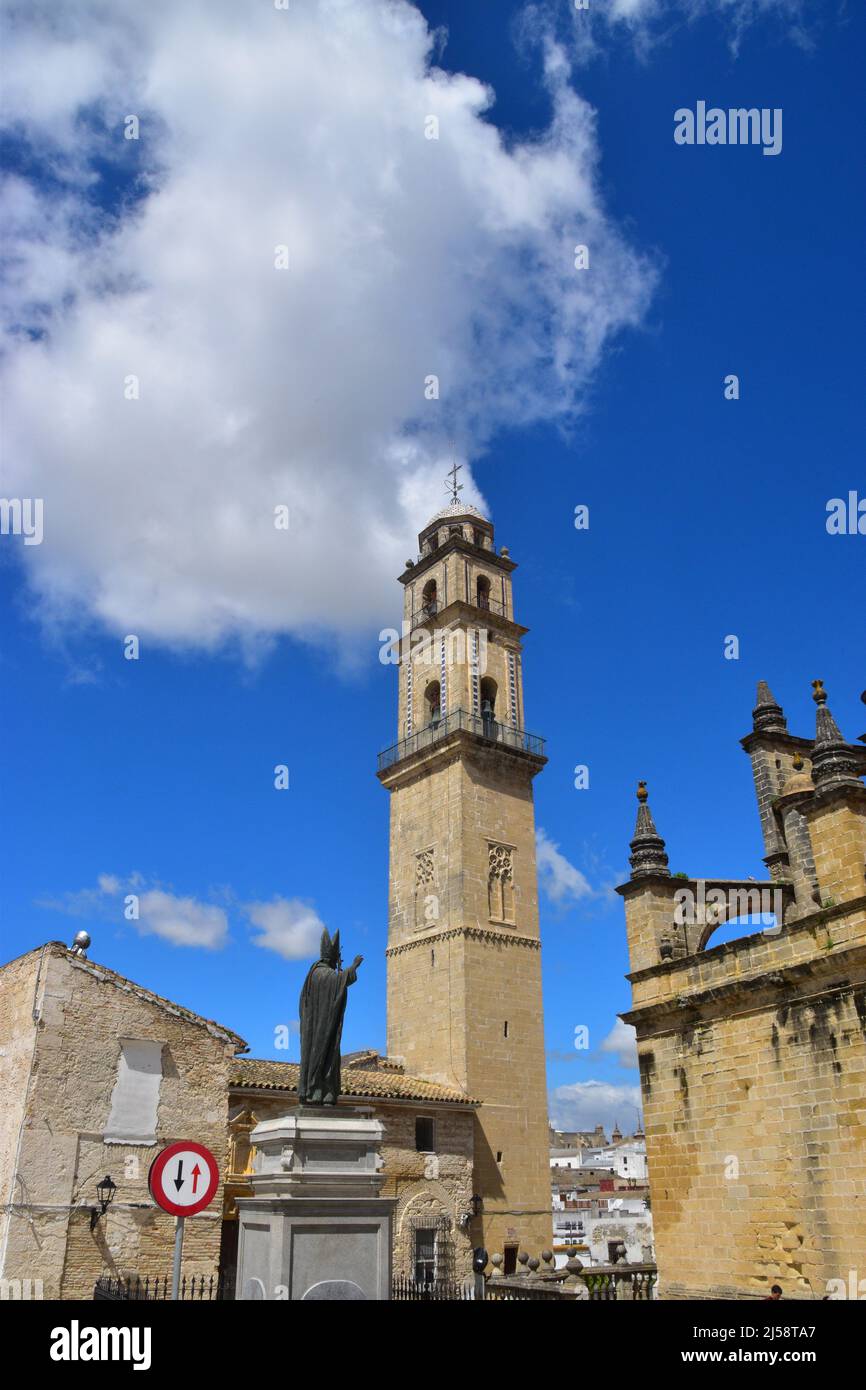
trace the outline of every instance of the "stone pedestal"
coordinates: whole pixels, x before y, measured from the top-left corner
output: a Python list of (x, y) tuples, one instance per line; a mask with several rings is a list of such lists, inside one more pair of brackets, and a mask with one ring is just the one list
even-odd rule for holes
[(382, 1123), (363, 1110), (302, 1107), (282, 1118), (261, 1122), (249, 1137), (256, 1150), (251, 1184), (254, 1196), (238, 1199), (240, 1229), (236, 1299), (264, 1299), (390, 1299), (393, 1200), (380, 1197)]

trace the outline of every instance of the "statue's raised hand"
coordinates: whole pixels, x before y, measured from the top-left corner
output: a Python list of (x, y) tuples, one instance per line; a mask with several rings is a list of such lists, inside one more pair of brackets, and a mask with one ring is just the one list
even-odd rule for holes
[(363, 956), (359, 955), (355, 957), (351, 968), (356, 971), (360, 965), (363, 961)]

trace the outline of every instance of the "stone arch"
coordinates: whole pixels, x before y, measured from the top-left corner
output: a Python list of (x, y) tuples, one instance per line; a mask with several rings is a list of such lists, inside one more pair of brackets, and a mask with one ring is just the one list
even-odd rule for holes
[(455, 1268), (459, 1263), (458, 1244), (461, 1233), (453, 1199), (447, 1188), (439, 1181), (434, 1179), (410, 1188), (399, 1197), (395, 1213), (394, 1236), (394, 1268), (396, 1273), (412, 1277), (414, 1272), (414, 1234), (418, 1228), (428, 1225), (443, 1230), (440, 1277), (453, 1277)]

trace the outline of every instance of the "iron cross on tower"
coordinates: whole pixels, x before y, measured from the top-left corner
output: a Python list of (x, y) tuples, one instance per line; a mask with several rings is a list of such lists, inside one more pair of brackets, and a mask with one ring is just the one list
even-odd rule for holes
[(459, 500), (458, 495), (465, 485), (457, 483), (457, 474), (463, 465), (457, 465), (454, 459), (453, 448), (452, 443), (452, 468), (446, 478), (446, 483), (451, 494), (451, 503), (456, 504)]

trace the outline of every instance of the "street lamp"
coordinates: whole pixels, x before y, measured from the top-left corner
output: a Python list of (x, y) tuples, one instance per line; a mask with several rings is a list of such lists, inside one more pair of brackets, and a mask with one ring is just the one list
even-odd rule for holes
[(478, 1194), (474, 1194), (470, 1200), (470, 1209), (463, 1213), (460, 1219), (460, 1224), (464, 1229), (468, 1227), (472, 1220), (481, 1214), (483, 1207), (483, 1200)]
[(94, 1230), (101, 1216), (105, 1214), (117, 1191), (117, 1187), (110, 1175), (106, 1175), (97, 1185), (96, 1190), (99, 1203), (99, 1207), (92, 1207), (90, 1214), (90, 1230)]

